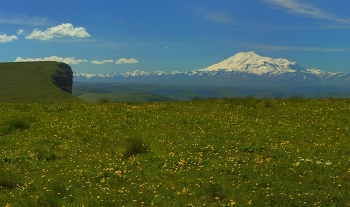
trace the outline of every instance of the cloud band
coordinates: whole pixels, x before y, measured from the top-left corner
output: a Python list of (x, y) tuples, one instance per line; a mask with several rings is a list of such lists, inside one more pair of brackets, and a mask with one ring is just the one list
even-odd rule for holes
[(118, 60), (117, 59), (116, 64), (134, 64), (140, 62), (135, 59), (136, 58), (125, 59), (127, 58), (122, 58)]
[(56, 56), (50, 56), (52, 57), (36, 58), (25, 58), (17, 57), (15, 61), (13, 62), (24, 62), (41, 61), (54, 61), (61, 62), (69, 64), (79, 64), (85, 62), (87, 62), (87, 60), (83, 59), (76, 59), (75, 57), (67, 58), (60, 57)]
[(102, 64), (114, 62), (114, 60), (107, 60), (99, 61), (95, 60), (90, 62), (93, 64), (100, 65)]
[(40, 29), (35, 29), (31, 34), (25, 37), (27, 39), (36, 39), (43, 40), (43, 41), (52, 39), (56, 37), (60, 38), (61, 37), (69, 36), (72, 37), (83, 38), (90, 37), (90, 35), (86, 30), (85, 28), (81, 27), (74, 27), (72, 24), (68, 23), (63, 23), (63, 24), (53, 27), (49, 28), (44, 31), (38, 30)]
[(12, 42), (14, 40), (18, 39), (18, 37), (14, 35), (8, 36), (5, 34), (1, 34), (0, 32), (0, 41), (1, 43)]

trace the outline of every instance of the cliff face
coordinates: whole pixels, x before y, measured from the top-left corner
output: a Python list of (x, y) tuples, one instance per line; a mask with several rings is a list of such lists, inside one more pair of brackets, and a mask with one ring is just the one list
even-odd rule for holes
[(68, 93), (72, 94), (73, 78), (73, 72), (71, 68), (68, 64), (63, 63), (59, 63), (57, 64), (58, 68), (55, 73), (52, 77), (53, 83), (62, 90)]

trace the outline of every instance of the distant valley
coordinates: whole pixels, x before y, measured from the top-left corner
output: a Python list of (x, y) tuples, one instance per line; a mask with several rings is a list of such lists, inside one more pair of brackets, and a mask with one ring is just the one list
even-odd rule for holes
[(206, 99), (213, 98), (246, 97), (251, 96), (258, 98), (288, 98), (295, 97), (318, 98), (341, 98), (350, 97), (350, 87), (330, 86), (319, 86), (315, 87), (309, 86), (279, 87), (234, 87), (224, 86), (182, 85), (160, 85), (137, 83), (116, 83), (118, 82), (106, 83), (74, 82), (73, 95), (90, 102), (97, 102), (103, 99), (113, 102), (136, 102), (141, 101), (145, 102), (162, 101), (184, 101), (191, 100), (194, 98)]

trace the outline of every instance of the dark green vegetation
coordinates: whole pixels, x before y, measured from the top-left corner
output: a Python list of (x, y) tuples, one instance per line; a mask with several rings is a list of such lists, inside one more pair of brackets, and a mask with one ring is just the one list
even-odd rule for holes
[(145, 102), (154, 101), (165, 101), (170, 100), (187, 101), (197, 97), (204, 99), (208, 99), (214, 97), (218, 98), (231, 97), (242, 97), (253, 96), (259, 98), (289, 98), (297, 96), (300, 96), (312, 98), (324, 98), (328, 97), (339, 98), (343, 98), (350, 97), (350, 88), (337, 86), (300, 87), (296, 86), (292, 87), (248, 87), (232, 87), (216, 86), (194, 85), (157, 85), (133, 83), (83, 83), (75, 82), (74, 84), (73, 95), (90, 102), (97, 102), (101, 99), (105, 98), (112, 102), (134, 102), (141, 101)]
[(66, 92), (63, 91), (54, 84), (53, 78), (57, 79), (57, 82), (62, 82), (62, 78), (55, 76), (56, 74), (61, 75), (61, 70), (58, 66), (59, 63), (55, 62), (20, 62), (18, 63), (0, 63), (0, 102), (32, 103), (47, 103), (70, 102), (80, 102), (82, 101)]
[(156, 90), (163, 87), (163, 86), (152, 85), (142, 84), (118, 83), (84, 83), (74, 82), (73, 95), (87, 101), (92, 102), (99, 102), (102, 98), (111, 102), (144, 102), (167, 101), (172, 100), (171, 98), (166, 96), (154, 93), (152, 91)]
[(204, 206), (350, 206), (350, 170), (349, 166), (350, 154), (349, 137), (350, 99), (258, 99), (246, 98), (195, 100), (188, 102), (130, 103), (109, 103), (105, 101), (97, 104), (87, 103), (47, 104), (0, 104), (0, 206)]

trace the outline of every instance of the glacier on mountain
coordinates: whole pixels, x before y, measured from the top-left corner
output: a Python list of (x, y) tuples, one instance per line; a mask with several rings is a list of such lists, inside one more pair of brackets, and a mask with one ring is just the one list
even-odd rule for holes
[(260, 75), (268, 73), (271, 74), (281, 74), (287, 72), (296, 72), (297, 70), (304, 71), (306, 70), (299, 66), (296, 62), (292, 62), (286, 59), (280, 58), (276, 59), (265, 57), (260, 56), (253, 52), (249, 52), (245, 53), (241, 52), (223, 61), (208, 67), (199, 71), (216, 71), (222, 69), (226, 71), (233, 71), (249, 73)]

